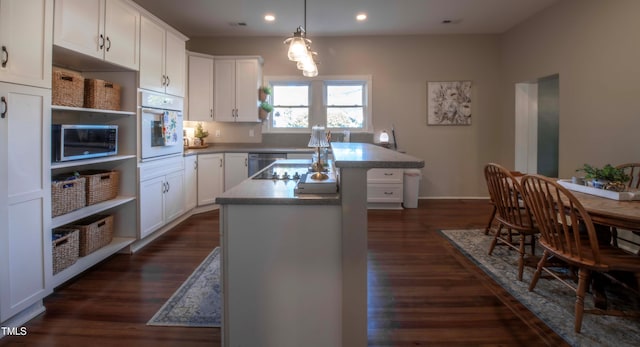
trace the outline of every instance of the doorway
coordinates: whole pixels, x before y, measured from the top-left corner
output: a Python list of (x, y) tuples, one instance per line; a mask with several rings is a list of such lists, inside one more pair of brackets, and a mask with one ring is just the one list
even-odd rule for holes
[(533, 82), (517, 83), (515, 87), (516, 108), (515, 131), (515, 169), (522, 172), (541, 174), (550, 177), (558, 177), (559, 157), (559, 77), (558, 74), (541, 78)]

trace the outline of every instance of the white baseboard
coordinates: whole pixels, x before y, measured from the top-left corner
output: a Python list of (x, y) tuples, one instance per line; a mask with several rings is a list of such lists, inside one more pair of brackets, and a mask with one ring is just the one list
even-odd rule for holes
[[(40, 300), (33, 304), (22, 311), (1, 324), (2, 327), (15, 328), (23, 328), (26, 323), (40, 314), (46, 311), (42, 300)], [(0, 330), (0, 340), (6, 335)], [(22, 333), (22, 330), (19, 329), (18, 333)], [(28, 330), (26, 330), (26, 334), (28, 334)]]

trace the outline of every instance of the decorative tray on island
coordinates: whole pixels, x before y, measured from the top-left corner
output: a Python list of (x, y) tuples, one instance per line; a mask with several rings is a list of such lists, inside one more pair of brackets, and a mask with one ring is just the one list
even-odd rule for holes
[(557, 182), (564, 187), (570, 190), (580, 192), (597, 196), (610, 199), (624, 201), (636, 200), (640, 200), (640, 190), (634, 190), (619, 192), (597, 188), (592, 187), (579, 184), (572, 183), (570, 179), (561, 179), (557, 181)]

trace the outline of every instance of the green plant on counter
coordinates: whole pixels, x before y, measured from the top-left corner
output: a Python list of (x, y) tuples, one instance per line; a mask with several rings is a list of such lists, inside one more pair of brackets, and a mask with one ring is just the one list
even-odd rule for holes
[(209, 134), (209, 132), (203, 128), (202, 123), (198, 123), (196, 126), (194, 133), (194, 137), (201, 139), (206, 138)]

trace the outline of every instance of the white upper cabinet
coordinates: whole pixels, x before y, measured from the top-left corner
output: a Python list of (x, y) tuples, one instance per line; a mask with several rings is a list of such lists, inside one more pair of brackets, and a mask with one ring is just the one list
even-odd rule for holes
[(258, 115), (258, 90), (261, 84), (262, 74), (262, 68), (261, 59), (257, 58), (219, 59), (214, 59), (214, 117), (216, 121), (239, 122), (256, 122), (260, 121)]
[(47, 88), (51, 88), (51, 46), (52, 38), (51, 34), (52, 22), (53, 0), (34, 0), (30, 1), (18, 0), (0, 0), (0, 81), (1, 81)]
[(213, 69), (214, 61), (212, 57), (207, 57), (195, 55), (189, 55), (188, 60), (188, 120), (193, 121), (213, 121)]
[(185, 92), (186, 56), (186, 48), (184, 40), (168, 31), (167, 30), (166, 35), (165, 70), (167, 78), (166, 93), (178, 96), (184, 96)]
[(58, 46), (103, 60), (124, 67), (134, 70), (139, 70), (139, 62), (140, 12), (123, 0), (55, 0), (54, 20), (54, 44)]
[(185, 40), (179, 37), (152, 20), (143, 16), (141, 22), (141, 43), (140, 66), (140, 87), (154, 91), (179, 96), (184, 96), (185, 90), (185, 83), (186, 57)]

